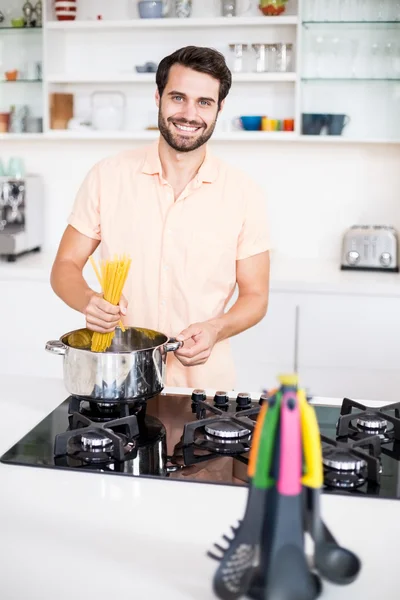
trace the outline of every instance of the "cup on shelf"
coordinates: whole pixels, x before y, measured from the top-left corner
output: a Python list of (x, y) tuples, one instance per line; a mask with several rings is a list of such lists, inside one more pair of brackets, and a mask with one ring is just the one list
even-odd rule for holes
[(286, 131), (294, 131), (294, 119), (292, 118), (288, 119), (284, 119), (283, 122), (283, 130)]
[(170, 0), (166, 2), (162, 0), (156, 0), (152, 1), (146, 0), (141, 0), (138, 4), (138, 9), (140, 18), (144, 19), (155, 18), (162, 18), (168, 15), (169, 9), (169, 4)]
[(342, 135), (344, 128), (348, 125), (350, 121), (350, 116), (343, 114), (326, 114), (327, 134), (330, 135)]
[(192, 0), (175, 0), (175, 16), (178, 18), (190, 18), (192, 13)]
[(0, 113), (0, 133), (6, 133), (9, 131), (10, 117), (10, 113)]
[(327, 116), (326, 114), (318, 113), (302, 113), (302, 135), (321, 135), (322, 129), (326, 126), (327, 122), (326, 118)]
[(57, 20), (62, 21), (68, 21), (75, 20), (77, 12), (77, 0), (55, 0), (54, 5), (55, 13)]
[(234, 43), (228, 45), (231, 52), (231, 61), (230, 59), (231, 67), (231, 71), (234, 73), (241, 73), (247, 71), (247, 55), (248, 45), (241, 43)]
[(247, 131), (259, 131), (261, 128), (262, 116), (256, 116), (249, 115), (237, 117), (233, 120), (233, 124), (236, 129), (243, 129)]
[(7, 171), (7, 175), (12, 178), (20, 179), (24, 177), (26, 172), (23, 160), (19, 157), (11, 157), (8, 164)]

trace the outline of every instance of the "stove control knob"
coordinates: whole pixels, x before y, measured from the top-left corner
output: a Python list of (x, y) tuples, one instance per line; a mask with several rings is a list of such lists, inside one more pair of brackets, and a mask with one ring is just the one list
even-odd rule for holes
[(224, 407), (228, 404), (229, 400), (228, 394), (224, 391), (217, 391), (215, 394), (214, 399), (214, 403), (216, 407)]
[(388, 252), (383, 252), (380, 257), (380, 261), (382, 265), (382, 266), (387, 267), (391, 264), (392, 258), (390, 253)]
[(260, 397), (259, 402), (260, 405), (264, 404), (264, 402), (267, 402), (269, 398), (269, 395), (266, 393), (262, 393)]
[(247, 408), (251, 406), (251, 397), (249, 393), (239, 393), (236, 400), (237, 406), (238, 407), (242, 409)]
[(191, 397), (193, 403), (196, 403), (200, 401), (206, 401), (206, 395), (205, 390), (200, 389), (197, 389), (193, 390)]

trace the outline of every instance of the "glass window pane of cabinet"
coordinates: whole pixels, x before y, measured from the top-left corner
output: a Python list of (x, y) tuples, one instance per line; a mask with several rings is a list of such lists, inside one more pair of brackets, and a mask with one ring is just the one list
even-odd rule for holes
[(302, 133), (306, 135), (341, 135), (350, 139), (369, 140), (400, 140), (400, 1), (352, 0), (305, 0), (303, 4), (302, 24), (303, 28), (302, 76)]
[[(42, 26), (34, 11), (24, 15), (23, 8), (24, 2), (10, 0), (6, 3), (0, 1), (0, 133), (40, 133), (43, 128), (42, 48)], [(35, 7), (36, 2), (32, 2), (30, 6)]]

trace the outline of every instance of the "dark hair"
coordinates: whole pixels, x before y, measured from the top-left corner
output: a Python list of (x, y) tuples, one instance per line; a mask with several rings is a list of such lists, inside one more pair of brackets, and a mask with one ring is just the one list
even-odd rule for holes
[(176, 51), (170, 55), (163, 58), (159, 64), (156, 75), (156, 83), (161, 98), (167, 83), (170, 69), (174, 64), (179, 64), (199, 72), (207, 74), (220, 82), (218, 105), (220, 107), (221, 102), (225, 99), (229, 92), (232, 81), (232, 76), (224, 57), (221, 53), (213, 49), (205, 47), (187, 46)]

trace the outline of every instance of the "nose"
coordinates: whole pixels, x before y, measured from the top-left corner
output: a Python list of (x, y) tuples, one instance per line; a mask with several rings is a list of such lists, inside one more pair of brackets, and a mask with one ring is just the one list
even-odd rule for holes
[(194, 101), (187, 101), (185, 104), (184, 109), (182, 112), (182, 116), (189, 121), (194, 121), (199, 122), (200, 120), (198, 116), (197, 109), (197, 103)]

